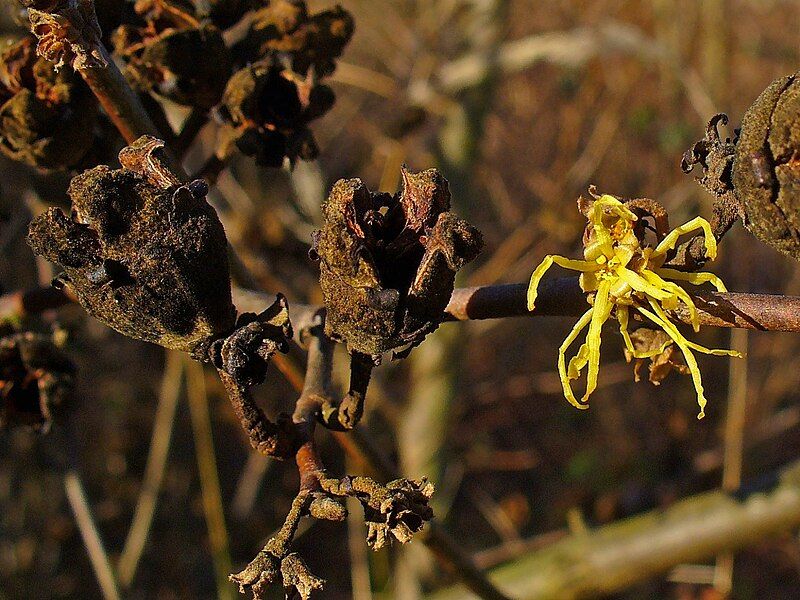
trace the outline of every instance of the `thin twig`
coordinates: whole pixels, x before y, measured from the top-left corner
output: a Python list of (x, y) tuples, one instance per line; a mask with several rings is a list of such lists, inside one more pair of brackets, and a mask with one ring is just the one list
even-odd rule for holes
[[(535, 312), (527, 311), (527, 284), (512, 284), (456, 289), (453, 294), (446, 310), (448, 320), (457, 321), (503, 318), (515, 316), (577, 316), (585, 311), (586, 299), (578, 284), (578, 278), (558, 278), (544, 281), (541, 285)], [(800, 297), (762, 294), (704, 292), (689, 294), (697, 306), (701, 324), (709, 326), (778, 331), (800, 332)], [(675, 318), (686, 323), (690, 322), (689, 311), (682, 308), (671, 313)]]
[(166, 466), (177, 406), (180, 397), (181, 381), (184, 370), (182, 357), (178, 352), (170, 351), (165, 354), (165, 365), (147, 460), (140, 492), (126, 540), (118, 562), (118, 568), (120, 584), (126, 589), (132, 583), (149, 534)]
[[(485, 576), (459, 544), (441, 527), (433, 520), (421, 534), (421, 539), (443, 565), (463, 581), (467, 587), (484, 600), (509, 600)], [(332, 430), (333, 437), (355, 462), (363, 466), (364, 470), (373, 473), (385, 481), (394, 480), (400, 477), (399, 470), (385, 455), (382, 449), (377, 446), (362, 429), (355, 429), (347, 433)], [(313, 384), (296, 389), (308, 399), (314, 392), (326, 389), (326, 378), (315, 375)], [(299, 401), (295, 415), (295, 421), (306, 419), (313, 410), (314, 402), (309, 400), (305, 402)], [(313, 460), (306, 464), (297, 464), (301, 471), (310, 473), (318, 466)], [(300, 311), (306, 317), (306, 331), (313, 326), (314, 313), (307, 311)], [(315, 360), (317, 364), (324, 364), (324, 353), (320, 353)], [(312, 352), (317, 352), (325, 346), (321, 342)], [(299, 332), (304, 330), (296, 324), (295, 330)]]
[[(527, 283), (455, 288), (444, 314), (444, 321), (460, 321), (494, 319), (515, 317), (562, 316), (578, 316), (586, 310), (586, 299), (578, 284), (578, 278), (555, 278), (541, 282), (536, 309), (533, 313), (527, 310)], [(694, 293), (689, 294), (697, 306), (701, 324), (706, 326), (774, 331), (800, 332), (800, 297), (765, 294), (704, 292)], [(0, 315), (4, 318), (14, 315), (23, 316), (67, 304), (71, 300), (57, 291), (50, 291), (47, 287), (0, 296)], [(274, 294), (234, 288), (234, 300), (240, 310), (257, 310), (274, 300)], [(291, 304), (292, 320), (296, 331), (300, 330), (298, 323), (307, 323), (321, 307), (301, 304)], [(691, 322), (689, 312), (683, 308), (672, 312), (674, 318), (687, 324)]]
[(106, 600), (120, 600), (120, 595), (112, 567), (91, 513), (82, 483), (77, 472), (73, 470), (68, 470), (64, 477), (64, 483), (66, 494), (97, 579)]

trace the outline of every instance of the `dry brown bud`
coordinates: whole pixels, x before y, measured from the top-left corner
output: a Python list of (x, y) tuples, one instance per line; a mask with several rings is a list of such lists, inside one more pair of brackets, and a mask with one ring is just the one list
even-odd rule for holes
[(304, 77), (312, 67), (317, 78), (327, 75), (335, 70), (335, 59), (340, 56), (353, 34), (354, 24), (352, 16), (339, 6), (310, 16), (305, 2), (298, 0), (273, 0), (255, 13), (251, 27), (246, 37), (234, 50), (239, 61), (244, 64), (261, 59), (270, 59), (276, 64), (282, 64)]
[(116, 170), (101, 165), (72, 179), (69, 191), (73, 207), (71, 218), (55, 207), (35, 219), (31, 225), (28, 240), (36, 253), (62, 266), (65, 272), (57, 282), (69, 287), (89, 314), (126, 335), (188, 352), (197, 358), (205, 358), (210, 342), (233, 329), (235, 317), (231, 296), (225, 234), (214, 210), (204, 199), (208, 189), (203, 183), (182, 185), (170, 182), (152, 156), (164, 143), (145, 136), (136, 142), (134, 150), (121, 153), (121, 160), (129, 167)]
[(307, 124), (324, 114), (334, 105), (334, 94), (327, 86), (314, 84), (311, 80), (300, 80), (291, 72), (275, 67), (268, 61), (263, 61), (244, 68), (233, 75), (226, 88), (220, 113), (228, 124), (228, 135), (242, 153), (255, 158), (257, 164), (274, 167), (282, 166), (285, 156), (294, 161), (299, 158), (309, 160), (317, 157), (318, 149)]

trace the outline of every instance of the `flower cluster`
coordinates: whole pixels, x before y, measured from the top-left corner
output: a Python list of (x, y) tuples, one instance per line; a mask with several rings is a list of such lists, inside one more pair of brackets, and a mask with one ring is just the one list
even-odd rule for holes
[[(720, 291), (726, 291), (723, 283), (716, 275), (706, 272), (688, 273), (664, 267), (664, 263), (682, 235), (703, 230), (706, 258), (715, 259), (717, 248), (709, 223), (701, 217), (697, 217), (667, 233), (662, 231), (656, 247), (644, 245), (644, 227), (639, 217), (624, 203), (609, 195), (602, 195), (586, 207), (585, 213), (589, 222), (584, 239), (584, 260), (575, 260), (549, 254), (533, 272), (528, 293), (528, 310), (534, 310), (539, 283), (546, 271), (554, 264), (580, 272), (580, 286), (589, 296), (590, 307), (577, 322), (559, 349), (558, 369), (565, 396), (570, 403), (579, 408), (586, 408), (589, 397), (596, 388), (599, 369), (602, 325), (614, 314), (628, 352), (633, 358), (642, 359), (657, 356), (672, 342), (680, 348), (694, 383), (700, 410), (698, 418), (703, 418), (706, 402), (699, 368), (692, 351), (718, 355), (741, 356), (735, 351), (708, 349), (686, 339), (669, 317), (666, 311), (675, 310), (682, 304), (688, 309), (692, 326), (698, 332), (700, 324), (698, 311), (690, 295), (674, 281), (686, 282), (696, 285), (711, 283)], [(631, 309), (637, 311), (669, 337), (660, 347), (643, 350), (634, 346), (628, 328)], [(579, 400), (572, 391), (571, 381), (577, 378), (587, 368), (587, 384), (583, 397)], [(567, 364), (566, 353), (570, 346), (587, 326), (586, 340)]]

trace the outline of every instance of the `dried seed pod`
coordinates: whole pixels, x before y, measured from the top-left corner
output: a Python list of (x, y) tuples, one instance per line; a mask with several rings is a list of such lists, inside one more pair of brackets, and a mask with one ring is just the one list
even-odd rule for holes
[(754, 235), (782, 252), (800, 260), (800, 160), (800, 83), (796, 74), (774, 81), (749, 108), (743, 119), (733, 164), (733, 188), (744, 209), (745, 225)]
[(682, 166), (687, 173), (697, 163), (704, 169), (699, 182), (716, 196), (715, 215), (719, 224), (715, 233), (721, 235), (741, 215), (746, 228), (761, 241), (800, 261), (800, 189), (797, 183), (800, 178), (800, 161), (796, 158), (800, 152), (800, 81), (797, 73), (776, 80), (767, 87), (745, 113), (737, 139), (721, 139), (717, 131), (717, 122), (727, 123), (727, 115), (717, 115), (711, 119), (705, 138), (693, 146), (684, 156)]
[(211, 342), (232, 330), (235, 323), (235, 310), (232, 304), (224, 231), (214, 210), (204, 199), (208, 189), (204, 182), (183, 185), (156, 160), (155, 154), (164, 143), (145, 136), (119, 154), (123, 169), (99, 166), (73, 178), (69, 190), (73, 208), (71, 218), (55, 207), (34, 219), (27, 240), (36, 253), (62, 266), (66, 272), (57, 280), (59, 284), (69, 286), (88, 313), (125, 335), (189, 352), (196, 358), (205, 359)]
[(113, 37), (114, 50), (127, 61), (126, 75), (140, 89), (151, 91), (180, 104), (208, 110), (219, 102), (228, 79), (232, 71), (232, 58), (219, 30), (213, 24), (203, 23), (195, 16), (192, 5), (183, 5), (165, 0), (140, 0), (136, 5), (136, 10), (144, 19), (145, 23), (143, 27), (124, 25), (117, 29)]
[(283, 70), (265, 60), (244, 68), (233, 75), (227, 85), (220, 112), (228, 125), (227, 130), (230, 142), (235, 144), (242, 153), (255, 158), (257, 164), (274, 167), (282, 166), (285, 156), (291, 161), (299, 159), (310, 160), (317, 156), (318, 150), (308, 124), (328, 111), (334, 104), (334, 93), (327, 86), (315, 84), (309, 79), (298, 79), (291, 71)]
[(0, 429), (21, 425), (28, 426), (39, 432), (46, 432), (51, 424), (54, 410), (62, 407), (73, 390), (75, 367), (71, 362), (56, 346), (52, 337), (34, 333), (26, 332), (0, 337)]
[(321, 590), (325, 582), (324, 580), (312, 574), (303, 560), (297, 553), (290, 553), (281, 560), (281, 574), (283, 579), (283, 583), (287, 598), (299, 597), (302, 600), (308, 600), (314, 590)]
[(352, 16), (339, 6), (310, 16), (305, 2), (298, 0), (273, 0), (256, 12), (246, 38), (234, 49), (238, 60), (243, 63), (269, 58), (303, 76), (313, 67), (316, 76), (321, 77), (332, 73), (335, 68), (335, 59), (339, 57), (354, 33), (354, 22)]
[(8, 157), (33, 166), (48, 169), (61, 169), (77, 165), (92, 146), (93, 132), (97, 117), (96, 102), (88, 89), (70, 67), (63, 67), (57, 73), (52, 62), (36, 57), (36, 39), (29, 36), (7, 48), (0, 56), (0, 150)]
[(479, 253), (483, 243), (480, 232), (450, 212), (450, 195), (447, 182), (435, 168), (414, 174), (403, 168), (403, 189), (397, 194), (371, 193), (359, 179), (337, 181), (323, 206), (325, 221), (323, 229), (315, 233), (312, 255), (320, 259), (320, 281), (327, 308), (326, 333), (335, 339), (346, 341), (349, 350), (373, 356), (404, 346), (412, 348), (438, 327), (454, 286), (456, 272)]

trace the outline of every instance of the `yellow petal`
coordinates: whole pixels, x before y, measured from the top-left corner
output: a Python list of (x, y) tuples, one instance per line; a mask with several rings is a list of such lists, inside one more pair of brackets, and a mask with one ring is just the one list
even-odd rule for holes
[(700, 285), (704, 283), (712, 283), (718, 291), (723, 293), (728, 291), (720, 278), (712, 273), (704, 272), (690, 273), (668, 268), (659, 268), (654, 270), (659, 276), (674, 280), (685, 281), (695, 285)]
[(588, 331), (586, 341), (588, 348), (588, 362), (587, 385), (585, 393), (582, 399), (583, 404), (587, 402), (590, 395), (596, 389), (599, 370), (602, 325), (609, 317), (614, 304), (610, 300), (609, 293), (612, 283), (610, 279), (601, 282), (594, 300), (594, 309)]
[(674, 248), (680, 236), (699, 230), (704, 231), (704, 241), (707, 258), (711, 260), (716, 259), (717, 249), (717, 244), (712, 232), (710, 224), (703, 217), (695, 217), (695, 218), (669, 232), (665, 237), (658, 245), (653, 253), (653, 257), (665, 254), (670, 250)]
[(637, 307), (642, 314), (658, 325), (669, 335), (682, 351), (696, 391), (698, 404), (700, 408), (698, 419), (705, 417), (704, 409), (707, 403), (704, 393), (700, 370), (695, 358), (690, 349), (688, 340), (682, 335), (655, 301), (650, 300), (649, 303), (655, 314), (642, 307)]
[(621, 305), (617, 305), (616, 310), (616, 314), (620, 327), (620, 332), (625, 342), (626, 348), (632, 357), (638, 359), (646, 359), (651, 358), (663, 352), (671, 342), (667, 340), (659, 347), (649, 351), (639, 351), (635, 349), (628, 331), (629, 315), (629, 310), (627, 306)]
[(597, 263), (571, 259), (556, 255), (547, 255), (532, 273), (527, 294), (527, 302), (528, 310), (532, 311), (534, 308), (540, 282), (547, 270), (554, 264), (556, 264), (564, 268), (580, 271), (596, 271), (601, 267)]
[(663, 300), (668, 299), (671, 295), (670, 293), (660, 289), (650, 283), (640, 275), (629, 269), (623, 267), (619, 267), (615, 271), (618, 277), (631, 286), (636, 291), (659, 300)]
[(569, 347), (590, 322), (595, 307), (591, 307), (584, 313), (574, 326), (559, 348), (558, 363), (558, 367), (559, 375), (565, 397), (574, 407), (585, 410), (588, 406), (579, 402), (573, 393), (567, 371), (565, 354)]
[(666, 281), (660, 277), (657, 273), (646, 269), (642, 274), (649, 282), (671, 293), (676, 301), (675, 303), (666, 301), (662, 302), (662, 306), (666, 309), (674, 311), (677, 307), (677, 300), (682, 301), (689, 311), (691, 324), (695, 332), (698, 332), (700, 328), (699, 314), (695, 304), (690, 296), (683, 288), (672, 282)]

